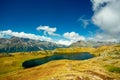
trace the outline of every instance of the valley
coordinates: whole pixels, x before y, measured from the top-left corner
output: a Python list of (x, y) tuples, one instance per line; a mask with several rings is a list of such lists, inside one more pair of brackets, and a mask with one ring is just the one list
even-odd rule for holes
[(120, 0), (0, 0), (0, 80), (120, 80)]
[[(1, 64), (0, 71), (0, 80), (39, 80), (119, 80), (120, 78), (120, 46), (118, 45), (113, 45), (109, 46), (103, 46), (96, 48), (85, 47), (77, 48), (59, 48), (52, 50), (47, 50), (31, 52), (21, 52), (13, 53), (9, 56), (2, 56), (1, 54), (0, 61), (0, 66)], [(73, 53), (74, 54), (76, 52), (88, 52), (96, 57), (93, 58), (84, 60), (69, 60), (65, 59), (57, 60), (50, 61), (44, 64), (38, 66), (25, 69), (22, 66), (23, 62), (27, 61), (28, 60), (39, 58), (42, 58), (54, 55), (55, 53), (60, 54), (69, 54)]]

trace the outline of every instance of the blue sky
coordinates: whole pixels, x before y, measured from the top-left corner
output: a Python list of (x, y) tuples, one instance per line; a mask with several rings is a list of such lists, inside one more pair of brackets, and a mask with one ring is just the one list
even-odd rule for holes
[[(108, 3), (106, 0), (104, 0), (100, 2), (97, 0), (0, 0), (0, 31), (6, 31), (11, 30), (11, 34), (13, 31), (13, 33), (15, 32), (19, 34), (19, 33), (23, 32), (26, 34), (34, 34), (34, 35), (47, 37), (52, 39), (52, 41), (67, 40), (70, 42), (75, 42), (74, 41), (74, 39), (71, 41), (71, 37), (75, 37), (74, 36), (80, 38), (78, 39), (76, 40), (83, 40), (85, 39), (81, 38), (78, 37), (83, 37), (86, 39), (90, 38), (97, 35), (98, 36), (97, 32), (98, 33), (101, 33), (102, 30), (102, 34), (99, 36), (103, 35), (107, 35), (106, 32), (102, 26), (103, 25), (96, 22), (101, 20), (99, 19), (97, 20), (96, 16), (95, 14), (100, 12), (98, 9), (96, 10), (93, 9), (97, 6), (95, 5), (99, 5), (99, 9), (101, 5), (102, 4), (106, 3), (107, 4), (101, 7), (106, 7)], [(36, 29), (39, 27), (43, 27), (38, 30)], [(48, 30), (52, 30), (53, 29), (53, 31), (52, 32)], [(65, 37), (65, 33), (69, 33), (66, 35)], [(54, 34), (59, 34), (57, 35), (52, 35)], [(3, 37), (3, 34), (0, 36)], [(54, 29), (55, 27), (56, 29), (55, 31)], [(118, 1), (120, 0), (115, 0)], [(118, 14), (117, 16), (119, 16)], [(97, 21), (95, 21), (96, 19)], [(46, 29), (45, 27), (46, 25)], [(107, 29), (109, 29), (108, 27)], [(67, 43), (69, 44), (71, 43)], [(104, 15), (103, 16), (104, 18)], [(106, 20), (106, 17), (105, 18)], [(118, 27), (119, 29), (119, 26)]]

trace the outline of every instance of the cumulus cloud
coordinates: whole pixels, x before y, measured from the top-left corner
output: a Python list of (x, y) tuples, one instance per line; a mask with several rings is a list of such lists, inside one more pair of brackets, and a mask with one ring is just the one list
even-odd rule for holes
[(73, 43), (72, 41), (63, 39), (58, 40), (56, 43), (59, 44), (67, 45), (67, 46)]
[(63, 34), (63, 39), (61, 39), (55, 42), (58, 44), (63, 44), (68, 46), (75, 42), (79, 41), (80, 40), (85, 40), (85, 37), (84, 36), (80, 36), (78, 33), (72, 32), (67, 32)]
[(96, 38), (99, 34), (99, 39), (101, 36), (101, 39), (109, 39), (107, 40), (114, 39), (120, 39), (119, 37), (120, 33), (120, 0), (91, 0), (92, 4), (93, 4), (93, 8), (94, 14), (92, 18), (93, 23), (99, 27), (103, 32), (98, 34), (96, 34)]
[(93, 9), (94, 11), (98, 10), (103, 7), (108, 3), (114, 0), (91, 0), (91, 1), (93, 5)]
[(55, 33), (57, 29), (56, 28), (55, 26), (54, 28), (47, 26), (40, 26), (42, 25), (39, 26), (36, 28), (38, 31), (43, 30), (44, 31), (44, 35), (47, 35), (48, 32), (49, 35), (56, 36), (60, 36), (60, 35)]
[(78, 33), (72, 32), (65, 32), (62, 37), (62, 38), (54, 42), (58, 43), (56, 44), (61, 44), (69, 46), (70, 45), (75, 42), (79, 41), (80, 40), (85, 40), (85, 37), (84, 36), (80, 36)]
[(52, 41), (52, 39), (44, 36), (41, 36), (29, 33), (19, 32), (15, 32), (11, 30), (7, 30), (3, 31), (0, 31), (0, 38), (5, 38), (7, 36), (13, 36), (22, 38), (26, 38), (38, 40), (45, 41)]
[(13, 36), (23, 38), (27, 38), (37, 40), (46, 41), (53, 42), (58, 44), (69, 45), (73, 43), (74, 42), (81, 40), (85, 40), (85, 38), (84, 37), (79, 35), (78, 33), (72, 32), (68, 32), (64, 33), (62, 37), (58, 40), (57, 41), (49, 37), (41, 36), (29, 33), (21, 32), (17, 32), (10, 30), (3, 30), (5, 31), (0, 31), (0, 38), (12, 37)]
[(80, 36), (78, 33), (72, 32), (67, 32), (63, 34), (63, 37), (70, 40), (70, 41), (75, 42), (81, 40), (85, 40), (85, 37), (84, 36)]
[(116, 35), (118, 38), (112, 36), (114, 35), (110, 35), (106, 33), (102, 32), (103, 33), (97, 33), (94, 35), (91, 36), (93, 37), (88, 37), (88, 40), (99, 41), (104, 41), (117, 42), (120, 38)]

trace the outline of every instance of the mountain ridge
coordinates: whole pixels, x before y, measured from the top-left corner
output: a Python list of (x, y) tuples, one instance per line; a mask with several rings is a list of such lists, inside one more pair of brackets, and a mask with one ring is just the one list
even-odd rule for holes
[(108, 45), (119, 44), (119, 42), (115, 42), (105, 41), (85, 41), (82, 40), (78, 41), (74, 43), (73, 43), (68, 47), (92, 47), (96, 48), (101, 46)]
[(65, 47), (65, 45), (58, 44), (50, 42), (44, 41), (36, 40), (25, 38), (21, 38), (13, 36), (14, 37), (8, 38), (10, 39), (4, 38), (0, 38), (0, 53), (5, 52), (9, 53), (12, 52), (26, 52), (31, 51), (46, 50), (51, 50), (57, 48)]
[(13, 36), (14, 37), (8, 38), (0, 38), (0, 53), (5, 53), (20, 52), (25, 52), (32, 51), (47, 50), (52, 50), (57, 48), (61, 48), (72, 47), (70, 48), (75, 47), (91, 47), (96, 48), (101, 46), (108, 45), (119, 44), (119, 42), (109, 42), (105, 41), (107, 42), (103, 41), (105, 42), (101, 41), (83, 41), (81, 40), (71, 44), (72, 45), (67, 46), (60, 44), (55, 43), (46, 41), (35, 40), (27, 38), (21, 38)]

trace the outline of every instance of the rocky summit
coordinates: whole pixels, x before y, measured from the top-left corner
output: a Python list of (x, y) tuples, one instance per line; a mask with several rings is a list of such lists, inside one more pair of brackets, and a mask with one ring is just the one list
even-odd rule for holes
[(46, 50), (51, 50), (57, 48), (64, 47), (66, 46), (62, 45), (50, 42), (37, 40), (34, 40), (26, 38), (12, 37), (8, 39), (4, 38), (0, 38), (0, 53), (5, 52), (9, 53), (12, 52), (24, 52), (31, 51)]

